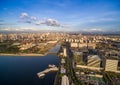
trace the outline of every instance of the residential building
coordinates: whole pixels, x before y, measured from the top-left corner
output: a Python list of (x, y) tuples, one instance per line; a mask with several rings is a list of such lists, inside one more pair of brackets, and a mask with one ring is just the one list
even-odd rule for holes
[(63, 77), (62, 75), (62, 80), (61, 85), (69, 85), (69, 81), (67, 76), (65, 74)]

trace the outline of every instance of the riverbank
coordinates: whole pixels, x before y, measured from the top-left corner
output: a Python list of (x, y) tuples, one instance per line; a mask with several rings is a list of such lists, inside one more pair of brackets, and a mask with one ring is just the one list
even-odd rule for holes
[(19, 54), (12, 54), (0, 53), (0, 56), (44, 56), (48, 54), (49, 53), (41, 54), (30, 53), (28, 54), (24, 53), (23, 55), (23, 53)]
[(49, 49), (51, 50), (47, 52), (42, 54), (41, 52), (41, 54), (33, 53), (15, 53), (17, 54), (11, 53), (0, 53), (0, 56), (46, 56), (48, 54), (57, 54), (58, 50), (60, 49), (60, 45), (57, 45), (55, 46), (51, 49)]

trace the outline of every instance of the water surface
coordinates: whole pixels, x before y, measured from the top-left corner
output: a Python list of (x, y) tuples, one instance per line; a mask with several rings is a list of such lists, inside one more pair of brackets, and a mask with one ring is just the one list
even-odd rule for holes
[(26, 56), (28, 57), (22, 56), (23, 57), (19, 56), (0, 56), (0, 85), (53, 85), (54, 81), (54, 80), (56, 73), (50, 73), (46, 75), (43, 79), (39, 79), (36, 74), (41, 71), (42, 71), (47, 68), (48, 64), (53, 64), (58, 65), (59, 58), (55, 55), (50, 54), (48, 55), (47, 55), (43, 57), (38, 57), (32, 56), (30, 57)]

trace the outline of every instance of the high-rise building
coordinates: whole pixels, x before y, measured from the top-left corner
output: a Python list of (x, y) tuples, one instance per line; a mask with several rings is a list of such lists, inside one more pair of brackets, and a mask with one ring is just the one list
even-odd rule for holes
[(82, 58), (84, 63), (87, 63), (88, 51), (84, 51), (83, 54), (83, 58)]
[(77, 65), (82, 65), (87, 64), (87, 60), (88, 52), (86, 51), (84, 51), (80, 50), (82, 51), (77, 51), (73, 52), (74, 54), (74, 63)]
[(74, 62), (77, 64), (81, 64), (83, 61), (83, 52), (74, 52)]
[(63, 56), (66, 57), (67, 57), (67, 51), (65, 47), (63, 49)]

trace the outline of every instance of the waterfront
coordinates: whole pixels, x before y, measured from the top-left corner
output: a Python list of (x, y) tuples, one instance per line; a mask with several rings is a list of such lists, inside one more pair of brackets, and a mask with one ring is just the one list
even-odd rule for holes
[(57, 53), (59, 50), (61, 45), (59, 44), (56, 45), (56, 46), (49, 51), (49, 52), (53, 53), (51, 52), (55, 53), (53, 52)]

